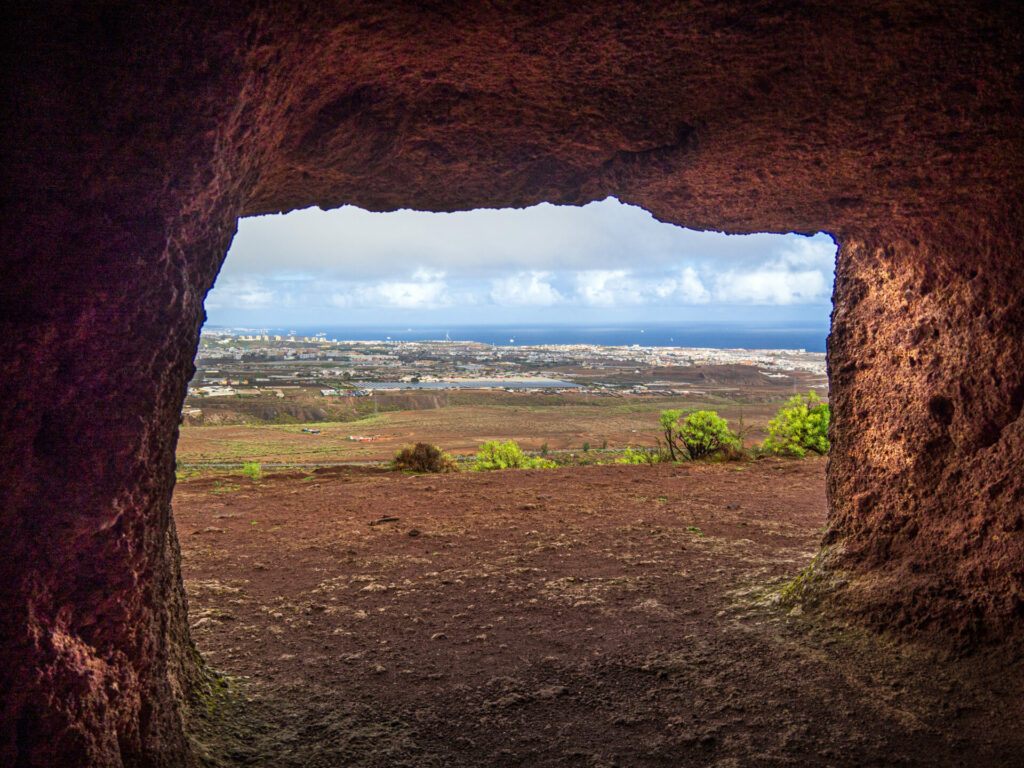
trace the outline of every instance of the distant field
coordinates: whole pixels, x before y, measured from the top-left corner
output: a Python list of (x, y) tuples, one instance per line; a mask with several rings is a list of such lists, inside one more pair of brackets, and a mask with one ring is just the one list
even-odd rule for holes
[[(177, 458), (184, 463), (260, 461), (279, 463), (324, 463), (354, 461), (381, 461), (390, 459), (401, 446), (418, 441), (431, 442), (454, 454), (472, 453), (484, 441), (516, 439), (525, 450), (539, 450), (545, 443), (550, 450), (581, 450), (585, 441), (593, 449), (601, 448), (606, 440), (609, 448), (655, 444), (659, 411), (669, 408), (717, 410), (736, 429), (740, 416), (752, 429), (747, 442), (763, 439), (763, 428), (785, 398), (772, 403), (743, 404), (704, 401), (682, 398), (615, 398), (587, 404), (536, 405), (530, 404), (454, 405), (439, 409), (385, 412), (356, 421), (318, 423), (181, 427)], [(352, 442), (348, 436), (375, 436), (374, 442)], [(319, 434), (303, 433), (302, 428), (322, 430)]]

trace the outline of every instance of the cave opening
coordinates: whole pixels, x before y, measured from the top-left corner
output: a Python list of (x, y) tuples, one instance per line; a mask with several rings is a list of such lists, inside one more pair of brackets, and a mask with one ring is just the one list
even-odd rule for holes
[[(658, 221), (645, 210), (611, 198), (581, 206), (540, 205), (522, 209), (482, 209), (448, 214), (406, 210), (378, 214), (351, 206), (330, 211), (309, 209), (242, 220), (217, 281), (206, 299), (207, 318), (184, 413), (186, 424), (228, 424), (250, 418), (310, 421), (338, 411), (294, 397), (297, 386), (341, 396), (360, 390), (435, 390), (470, 387), (472, 377), (488, 371), (487, 387), (499, 386), (502, 370), (479, 354), (452, 346), (447, 362), (410, 359), (417, 354), (437, 355), (438, 349), (422, 349), (427, 341), (473, 342), (494, 347), (531, 347), (528, 358), (513, 362), (505, 351), (503, 365), (537, 372), (553, 366), (554, 356), (572, 356), (573, 366), (589, 355), (582, 381), (614, 393), (625, 383), (667, 393), (746, 395), (713, 379), (699, 392), (672, 383), (673, 365), (747, 365), (753, 381), (787, 380), (790, 393), (812, 389), (827, 393), (824, 358), (836, 246), (828, 235), (735, 235), (690, 230)], [(357, 347), (342, 351), (331, 344), (375, 341), (387, 360), (368, 367)], [(648, 351), (613, 366), (601, 360), (631, 347)], [(510, 390), (553, 386), (555, 381), (506, 381)], [(615, 384), (600, 383), (600, 371), (611, 367)], [(591, 351), (554, 349), (578, 344)], [(771, 398), (759, 389), (753, 402)], [(790, 350), (787, 360), (772, 351)], [(668, 380), (652, 375), (662, 368)]]
[[(771, 483), (770, 472), (741, 461), (757, 478), (734, 487), (738, 474), (695, 462), (704, 492), (675, 475), (677, 465), (631, 468), (614, 464), (628, 446), (653, 448), (659, 414), (667, 408), (708, 409), (758, 430), (795, 391), (827, 394), (824, 353), (836, 244), (826, 235), (728, 235), (684, 230), (611, 198), (579, 208), (553, 206), (447, 214), (312, 210), (242, 221), (206, 307), (208, 316), (178, 442), (179, 481), (174, 500), (192, 638), (209, 667), (266, 707), (265, 723), (287, 717), (318, 733), (408, 714), (459, 721), (484, 740), (447, 688), (470, 686), (485, 692), (470, 706), (503, 709), (517, 702), (536, 719), (536, 704), (592, 688), (581, 671), (593, 663), (637, 665), (635, 653), (678, 653), (678, 630), (705, 621), (696, 609), (719, 582), (728, 560), (702, 555), (725, 541), (745, 541), (763, 525), (779, 526), (813, 546), (825, 521), (824, 459), (810, 460), (774, 490), (786, 503), (762, 503), (756, 483)], [(379, 474), (365, 464), (386, 461), (403, 445), (424, 440), (465, 459), (490, 438), (516, 440), (528, 453), (560, 463), (555, 469), (440, 475)], [(571, 707), (553, 718), (570, 742), (603, 741), (591, 719)], [(337, 746), (316, 736), (296, 753), (332, 755)], [(411, 725), (403, 720), (382, 733), (385, 746), (407, 738)], [(587, 394), (548, 395), (539, 383), (544, 377)], [(611, 708), (642, 708), (633, 692), (609, 698)], [(289, 744), (266, 736), (256, 740), (266, 754)], [(693, 504), (721, 506), (724, 517), (694, 513)], [(542, 724), (514, 727), (517, 740)], [(734, 642), (716, 628), (710, 643)], [(565, 357), (544, 360), (558, 347), (570, 348)], [(592, 554), (563, 558), (563, 547)]]

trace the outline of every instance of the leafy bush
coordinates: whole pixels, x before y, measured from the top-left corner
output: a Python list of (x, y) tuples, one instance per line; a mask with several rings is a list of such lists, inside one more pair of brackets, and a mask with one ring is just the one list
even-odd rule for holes
[(679, 424), (676, 436), (687, 452), (690, 458), (696, 460), (712, 455), (729, 447), (737, 445), (739, 441), (735, 434), (729, 429), (727, 421), (711, 411), (697, 411), (687, 415)]
[(682, 450), (677, 444), (677, 438), (678, 422), (682, 415), (683, 411), (675, 409), (670, 409), (661, 412), (659, 419), (659, 425), (665, 440), (665, 444), (669, 457), (673, 461), (678, 460), (681, 456)]
[(550, 468), (556, 466), (554, 462), (538, 457), (530, 457), (523, 452), (515, 441), (510, 440), (502, 443), (495, 441), (489, 441), (480, 446), (473, 469), (475, 471), (481, 471), (503, 469), (541, 468)]
[(654, 464), (669, 459), (666, 453), (653, 449), (637, 448), (627, 447), (620, 457), (616, 457), (615, 464)]
[(763, 451), (776, 454), (804, 457), (808, 451), (821, 455), (826, 454), (830, 447), (827, 435), (830, 417), (829, 405), (820, 401), (819, 397), (813, 392), (809, 392), (806, 396), (798, 394), (791, 398), (769, 423), (767, 429), (769, 436), (761, 446)]
[(257, 481), (261, 479), (263, 475), (262, 467), (259, 462), (251, 461), (249, 462), (244, 462), (241, 470), (242, 474), (251, 478), (252, 480)]
[(668, 454), (668, 459), (673, 461), (689, 458), (695, 460), (711, 456), (727, 449), (742, 447), (740, 438), (729, 429), (727, 422), (712, 411), (696, 411), (685, 415), (681, 410), (670, 409), (662, 412), (659, 419), (659, 423), (664, 441), (664, 452)]
[(396, 470), (429, 473), (441, 473), (458, 471), (458, 466), (451, 456), (441, 451), (438, 447), (423, 442), (419, 442), (412, 446), (407, 446), (397, 453), (391, 464), (392, 468)]

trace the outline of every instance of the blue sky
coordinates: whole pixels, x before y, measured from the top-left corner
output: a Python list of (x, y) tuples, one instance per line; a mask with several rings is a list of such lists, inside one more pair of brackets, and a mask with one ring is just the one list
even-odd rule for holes
[(376, 214), (350, 206), (328, 211), (312, 208), (284, 214), (243, 219), (206, 306), (210, 324), (248, 326), (320, 325), (326, 327), (399, 323), (471, 325), (521, 323), (566, 324), (699, 321), (827, 325), (836, 246), (828, 235), (727, 235), (715, 232), (697, 232), (657, 221), (644, 209), (609, 198), (580, 207), (543, 204), (524, 209), (484, 209), (450, 214), (408, 210)]

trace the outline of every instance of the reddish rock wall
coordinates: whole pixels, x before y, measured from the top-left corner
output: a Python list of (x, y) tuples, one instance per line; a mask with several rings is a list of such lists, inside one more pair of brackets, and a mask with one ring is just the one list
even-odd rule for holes
[(1020, 634), (1024, 533), (1021, 526), (1022, 214), (1021, 24), (1016, 3), (865, 2), (663, 3), (594, 2), (584, 10), (516, 2), (466, 10), (465, 4), (273, 3), (250, 9), (228, 0), (191, 4), (42, 4), (9, 12), (0, 53), (8, 97), (2, 114), (4, 279), (0, 283), (0, 449), (7, 462), (0, 486), (0, 763), (15, 765), (181, 765), (189, 760), (178, 689), (194, 683), (169, 511), (177, 420), (202, 318), (202, 302), (241, 215), (319, 204), (445, 209), (555, 202), (580, 203), (614, 194), (682, 225), (735, 231), (829, 231), (842, 242), (830, 358), (835, 408), (834, 449), (830, 470), (832, 569), (847, 575), (836, 604), (886, 626), (1006, 639)]
[(984, 638), (1020, 637), (1024, 622), (1024, 470), (1024, 272), (1014, 251), (1024, 236), (1023, 217), (1017, 211), (994, 227), (992, 218), (964, 221), (926, 234), (904, 233), (886, 240), (845, 241), (839, 258), (829, 358), (834, 424), (829, 470), (830, 529), (824, 543), (837, 545), (828, 558), (832, 567), (857, 574), (830, 597), (844, 610), (854, 610), (884, 629), (915, 634), (932, 631), (969, 643)]

